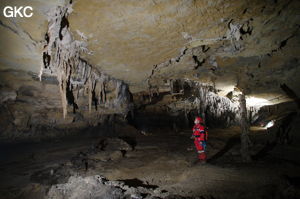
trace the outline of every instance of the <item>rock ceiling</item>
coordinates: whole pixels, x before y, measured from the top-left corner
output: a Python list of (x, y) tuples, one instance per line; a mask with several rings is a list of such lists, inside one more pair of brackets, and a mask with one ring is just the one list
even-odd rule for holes
[[(131, 92), (148, 91), (149, 88), (158, 88), (162, 90), (167, 87), (169, 79), (188, 79), (214, 85), (221, 95), (225, 95), (236, 86), (242, 89), (248, 94), (262, 97), (275, 102), (283, 101), (288, 99), (279, 86), (285, 84), (299, 95), (300, 76), (299, 59), (300, 41), (299, 36), (300, 22), (300, 2), (296, 0), (255, 0), (251, 1), (225, 0), (147, 0), (143, 1), (135, 0), (122, 1), (112, 0), (73, 0), (68, 18), (69, 28), (74, 39), (86, 42), (88, 51), (80, 55), (96, 69), (128, 84)], [(33, 87), (41, 92), (35, 93), (40, 99), (50, 98), (54, 101), (61, 98), (50, 93), (59, 93), (55, 85), (37, 81), (41, 68), (43, 51), (48, 24), (49, 13), (58, 6), (65, 6), (67, 2), (60, 0), (45, 1), (41, 0), (24, 1), (20, 0), (1, 0), (1, 10), (7, 5), (31, 5), (35, 11), (32, 18), (5, 18), (2, 13), (0, 20), (0, 29), (1, 33), (0, 42), (1, 48), (0, 52), (1, 88), (7, 92), (13, 90), (18, 91), (22, 86)], [(45, 87), (50, 94), (41, 94)], [(49, 105), (41, 99), (40, 104)]]

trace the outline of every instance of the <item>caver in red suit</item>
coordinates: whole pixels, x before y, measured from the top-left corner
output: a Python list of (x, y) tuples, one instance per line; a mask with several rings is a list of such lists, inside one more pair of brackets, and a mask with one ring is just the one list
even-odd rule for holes
[(206, 162), (206, 143), (208, 136), (208, 134), (206, 130), (204, 124), (203, 126), (203, 121), (201, 117), (196, 117), (195, 121), (194, 122), (195, 124), (193, 128), (193, 133), (192, 137), (194, 138), (194, 143), (196, 147), (198, 153), (198, 157), (201, 162)]

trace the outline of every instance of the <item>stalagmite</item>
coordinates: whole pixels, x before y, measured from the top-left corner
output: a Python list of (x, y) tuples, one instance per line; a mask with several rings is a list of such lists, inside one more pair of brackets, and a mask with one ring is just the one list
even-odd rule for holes
[(241, 136), (241, 154), (243, 161), (248, 162), (252, 161), (251, 160), (250, 152), (249, 147), (250, 149), (251, 142), (249, 138), (249, 124), (247, 118), (247, 112), (245, 96), (244, 94), (240, 94), (239, 96), (240, 112), (240, 118)]

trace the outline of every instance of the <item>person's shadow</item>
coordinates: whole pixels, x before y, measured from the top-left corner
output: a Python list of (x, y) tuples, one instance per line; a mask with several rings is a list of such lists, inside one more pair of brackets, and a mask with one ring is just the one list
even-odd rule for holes
[(240, 143), (240, 136), (235, 136), (237, 135), (230, 137), (227, 141), (225, 146), (218, 152), (210, 158), (209, 157), (208, 162), (213, 163), (215, 162), (220, 158), (233, 147), (237, 144)]

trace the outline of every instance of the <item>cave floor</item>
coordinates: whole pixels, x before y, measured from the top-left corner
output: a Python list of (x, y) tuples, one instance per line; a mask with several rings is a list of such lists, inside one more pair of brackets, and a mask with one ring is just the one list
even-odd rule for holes
[[(202, 196), (212, 198), (244, 198), (268, 195), (271, 193), (276, 195), (293, 187), (294, 192), (299, 193), (300, 172), (299, 149), (282, 146), (277, 146), (268, 149), (267, 143), (267, 131), (257, 128), (252, 128), (251, 135), (254, 161), (250, 163), (244, 163), (240, 160), (239, 151), (239, 130), (236, 126), (228, 129), (211, 129), (209, 134), (208, 151), (208, 164), (194, 163), (197, 159), (192, 140), (190, 139), (191, 133), (188, 129), (177, 133), (161, 131), (146, 135), (139, 135), (130, 138), (136, 145), (133, 150), (125, 151), (124, 156), (113, 160), (93, 162), (89, 163), (88, 170), (84, 168), (71, 169), (72, 165), (70, 159), (80, 151), (85, 151), (98, 142), (100, 138), (96, 136), (78, 136), (31, 143), (21, 143), (9, 144), (1, 143), (0, 184), (0, 192), (3, 198), (26, 198), (29, 194), (31, 198), (38, 198), (46, 192), (48, 187), (54, 183), (63, 183), (69, 175), (76, 173), (83, 176), (102, 175), (111, 180), (121, 180), (131, 186), (141, 186), (154, 189), (158, 187), (171, 193), (183, 196)], [(55, 180), (51, 179), (50, 173), (61, 169), (60, 175)], [(49, 175), (37, 175), (45, 172)], [(69, 174), (61, 174), (67, 170)], [(31, 196), (29, 192), (36, 192)]]

